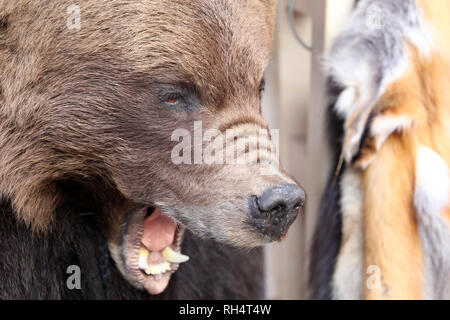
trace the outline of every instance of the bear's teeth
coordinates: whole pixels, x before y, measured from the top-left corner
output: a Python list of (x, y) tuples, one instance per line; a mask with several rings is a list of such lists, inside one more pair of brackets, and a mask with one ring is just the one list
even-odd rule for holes
[(139, 269), (144, 270), (146, 274), (151, 275), (160, 275), (166, 272), (171, 270), (170, 263), (175, 263), (177, 264), (185, 262), (189, 260), (189, 257), (178, 252), (177, 252), (170, 247), (166, 247), (162, 252), (162, 256), (167, 260), (161, 263), (152, 265), (148, 263), (150, 252), (146, 248), (142, 246), (139, 251), (138, 264)]
[(149, 267), (148, 265), (148, 261), (149, 251), (145, 248), (141, 247), (139, 251), (138, 267), (143, 270), (147, 269)]
[(162, 253), (164, 257), (168, 262), (173, 263), (183, 263), (189, 260), (189, 257), (173, 250), (170, 246), (169, 246), (165, 248)]
[(148, 268), (145, 269), (146, 274), (156, 275), (164, 273), (167, 271), (171, 270), (169, 262), (165, 262), (155, 265), (149, 265)]

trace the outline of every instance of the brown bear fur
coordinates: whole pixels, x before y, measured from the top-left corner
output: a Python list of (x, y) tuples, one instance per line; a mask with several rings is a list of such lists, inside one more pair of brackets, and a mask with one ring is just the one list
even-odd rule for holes
[[(193, 120), (201, 118), (206, 126), (224, 129), (246, 123), (267, 128), (260, 114), (260, 82), (269, 59), (274, 23), (275, 1), (267, 0), (234, 1), (132, 0), (99, 1), (88, 0), (78, 3), (81, 14), (81, 29), (69, 29), (66, 24), (69, 17), (67, 8), (74, 3), (63, 0), (0, 1), (0, 169), (0, 195), (2, 199), (0, 222), (0, 298), (150, 298), (148, 294), (134, 289), (123, 279), (109, 256), (106, 242), (116, 236), (124, 214), (136, 203), (146, 203), (157, 197), (176, 206), (191, 208), (216, 204), (220, 198), (235, 214), (222, 218), (196, 212), (180, 217), (197, 236), (187, 232), (182, 250), (195, 258), (174, 274), (167, 290), (156, 298), (262, 298), (262, 258), (259, 249), (248, 254), (215, 242), (238, 245), (261, 244), (260, 235), (243, 222), (242, 207), (248, 194), (256, 194), (278, 180), (262, 178), (254, 172), (207, 169), (202, 166), (177, 169), (167, 161), (171, 149), (170, 134), (175, 128), (190, 128)], [(203, 108), (191, 112), (167, 110), (158, 103), (158, 89), (162, 84), (180, 83), (198, 96)], [(71, 291), (66, 288), (66, 268), (73, 264), (80, 265), (82, 273), (82, 289)], [(183, 196), (176, 202), (164, 187), (171, 182)], [(198, 235), (212, 240), (199, 240)]]

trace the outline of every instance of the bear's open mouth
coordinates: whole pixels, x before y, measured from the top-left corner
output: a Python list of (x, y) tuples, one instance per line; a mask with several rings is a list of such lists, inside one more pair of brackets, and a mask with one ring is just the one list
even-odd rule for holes
[(181, 243), (184, 231), (184, 227), (162, 212), (159, 208), (151, 207), (147, 207), (139, 210), (131, 216), (125, 227), (123, 235), (123, 242), (122, 259), (127, 269), (128, 275), (136, 286), (145, 288), (150, 294), (158, 294), (165, 290), (172, 274), (178, 269), (180, 263), (188, 261), (189, 257), (180, 253)]

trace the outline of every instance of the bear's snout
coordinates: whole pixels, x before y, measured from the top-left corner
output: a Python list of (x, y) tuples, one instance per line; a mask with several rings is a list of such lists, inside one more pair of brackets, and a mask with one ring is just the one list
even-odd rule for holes
[(305, 193), (300, 187), (295, 184), (281, 184), (267, 189), (259, 196), (251, 196), (249, 199), (249, 215), (251, 223), (256, 229), (272, 240), (278, 240), (287, 233), (290, 226), (295, 220), (299, 212), (305, 201)]

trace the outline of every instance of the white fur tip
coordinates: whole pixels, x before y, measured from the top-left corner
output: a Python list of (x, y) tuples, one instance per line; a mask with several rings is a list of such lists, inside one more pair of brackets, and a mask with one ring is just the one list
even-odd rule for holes
[(352, 108), (355, 105), (357, 96), (357, 88), (355, 87), (348, 87), (340, 93), (335, 105), (335, 109), (339, 114), (346, 115)]
[(448, 166), (442, 157), (434, 151), (426, 147), (420, 147), (417, 157), (416, 177), (415, 196), (415, 205), (419, 212), (434, 212), (438, 213), (448, 205), (449, 199), (450, 184)]

